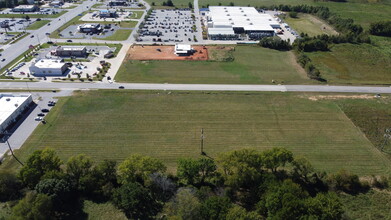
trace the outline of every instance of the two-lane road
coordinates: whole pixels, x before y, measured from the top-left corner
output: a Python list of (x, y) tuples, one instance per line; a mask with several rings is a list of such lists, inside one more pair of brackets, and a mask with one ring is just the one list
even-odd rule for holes
[(143, 83), (111, 83), (113, 84), (99, 82), (85, 83), (61, 83), (39, 82), (0, 82), (0, 89), (50, 89), (71, 90), (94, 89), (117, 89), (121, 86), (124, 86), (124, 89), (135, 90), (176, 90), (199, 91), (263, 91), (294, 92), (314, 92), (337, 93), (378, 93), (391, 94), (391, 87), (360, 86), (339, 86), (317, 85), (241, 85), (219, 84), (165, 84)]

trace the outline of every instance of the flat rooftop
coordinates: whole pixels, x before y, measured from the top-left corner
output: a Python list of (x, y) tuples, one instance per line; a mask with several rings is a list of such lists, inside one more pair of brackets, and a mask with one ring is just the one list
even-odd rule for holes
[(56, 49), (58, 50), (69, 51), (80, 51), (85, 49), (87, 47), (83, 46), (60, 46)]
[(0, 92), (0, 124), (1, 124), (12, 115), (14, 111), (18, 109), (18, 107), (22, 105), (31, 95), (27, 94), (18, 95), (6, 94), (1, 94)]
[(41, 60), (37, 60), (33, 65), (39, 68), (61, 68), (66, 64), (64, 63), (59, 61), (61, 60), (44, 59), (39, 59)]

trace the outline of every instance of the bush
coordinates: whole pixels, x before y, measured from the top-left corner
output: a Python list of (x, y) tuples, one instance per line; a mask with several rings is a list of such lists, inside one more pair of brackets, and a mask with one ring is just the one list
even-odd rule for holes
[(384, 36), (391, 37), (391, 21), (382, 21), (380, 22), (372, 23), (369, 30), (372, 35)]
[(292, 18), (297, 18), (298, 16), (297, 17), (298, 13), (297, 12), (291, 11), (290, 13), (289, 11), (289, 16)]

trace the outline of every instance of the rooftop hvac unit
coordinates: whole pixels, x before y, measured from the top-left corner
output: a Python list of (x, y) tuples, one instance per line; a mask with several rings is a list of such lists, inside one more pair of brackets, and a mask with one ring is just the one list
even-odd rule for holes
[(6, 101), (10, 101), (12, 99), (8, 98), (7, 97)]
[(245, 13), (244, 16), (247, 16)]
[(230, 16), (230, 14), (227, 14), (227, 16)]
[(253, 23), (249, 23), (249, 25), (253, 25)]
[(16, 102), (15, 107), (18, 107), (18, 104)]
[(232, 19), (233, 18), (229, 18), (230, 22)]
[(248, 18), (245, 20), (250, 21), (250, 19)]

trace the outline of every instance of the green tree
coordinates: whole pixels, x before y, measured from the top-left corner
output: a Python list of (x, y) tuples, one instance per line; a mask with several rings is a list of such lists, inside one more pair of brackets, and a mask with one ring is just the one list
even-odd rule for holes
[(119, 181), (124, 184), (137, 181), (144, 184), (149, 180), (151, 174), (156, 173), (164, 173), (166, 170), (166, 166), (159, 160), (155, 158), (144, 156), (137, 154), (133, 154), (122, 162), (118, 167), (118, 173)]
[(267, 150), (262, 152), (261, 158), (262, 162), (266, 168), (270, 169), (273, 173), (275, 173), (279, 167), (283, 167), (287, 163), (289, 163), (293, 161), (293, 153), (283, 148), (271, 148), (273, 149)]
[(188, 6), (191, 10), (193, 8), (193, 4), (190, 2), (189, 1)]
[(299, 157), (301, 158), (297, 158), (292, 161), (293, 168), (292, 171), (292, 175), (297, 178), (301, 179), (303, 181), (308, 183), (309, 181), (309, 175), (314, 173), (315, 171), (313, 167), (309, 161), (305, 158), (303, 157)]
[(326, 220), (335, 220), (342, 219), (343, 212), (344, 212), (342, 208), (342, 204), (336, 194), (332, 192), (328, 192), (330, 193), (319, 193), (313, 198), (309, 198), (307, 201), (307, 209), (309, 214), (313, 219)]
[(161, 205), (153, 198), (148, 190), (138, 183), (134, 183), (130, 182), (123, 185), (119, 188), (114, 191), (113, 198), (113, 202), (118, 208), (122, 210), (129, 219), (152, 219), (160, 211)]
[(54, 171), (60, 171), (60, 166), (62, 163), (58, 156), (56, 154), (54, 150), (50, 149), (46, 149), (42, 150), (38, 150), (32, 153), (32, 154), (27, 160), (26, 164), (22, 168), (19, 173), (19, 178), (21, 179), (22, 183), (32, 189), (41, 179), (45, 174)]
[(176, 216), (182, 218), (180, 219), (195, 220), (199, 219), (200, 213), (201, 204), (198, 198), (196, 197), (194, 191), (196, 190), (189, 188), (179, 188), (174, 198), (173, 197), (170, 201), (166, 203), (164, 208), (163, 213), (170, 217), (172, 217)]
[(201, 206), (201, 210), (200, 215), (203, 219), (218, 220), (225, 220), (229, 209), (233, 206), (229, 198), (225, 197), (213, 196), (203, 202)]
[(54, 219), (53, 213), (52, 210), (52, 202), (49, 196), (48, 195), (33, 193), (35, 192), (30, 192), (26, 194), (26, 195), (23, 199), (19, 201), (17, 205), (15, 205), (12, 209), (12, 218), (10, 219), (25, 220), (50, 219)]
[(175, 5), (173, 3), (172, 0), (167, 0), (167, 4), (165, 5), (172, 7)]
[(70, 181), (81, 191), (84, 187), (84, 183), (89, 180), (86, 180), (92, 176), (90, 176), (92, 169), (92, 167), (93, 163), (91, 158), (84, 155), (85, 154), (81, 154), (72, 157), (67, 161), (66, 166), (66, 173)]
[(216, 160), (220, 172), (223, 176), (226, 185), (236, 188), (247, 187), (253, 185), (257, 185), (262, 175), (263, 170), (263, 166), (260, 153), (250, 149), (244, 149), (240, 150), (224, 153), (218, 156)]
[(4, 201), (14, 200), (20, 197), (21, 193), (20, 190), (22, 189), (22, 185), (21, 183), (16, 176), (12, 173), (4, 171), (0, 171), (0, 202), (6, 202)]
[(226, 220), (263, 220), (264, 218), (256, 212), (254, 211), (249, 212), (241, 206), (235, 205), (228, 211), (226, 218)]
[(177, 176), (182, 184), (189, 185), (196, 185), (203, 184), (206, 182), (210, 182), (212, 178), (216, 175), (216, 170), (217, 168), (213, 160), (204, 158), (197, 159), (197, 160), (189, 158), (185, 158), (187, 159), (179, 159), (178, 163), (177, 172)]
[(304, 200), (308, 197), (308, 193), (302, 190), (300, 186), (289, 179), (283, 181), (282, 185), (272, 187), (268, 191), (265, 196), (265, 206), (267, 210), (268, 219), (298, 219), (302, 216), (306, 215), (306, 210)]

